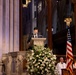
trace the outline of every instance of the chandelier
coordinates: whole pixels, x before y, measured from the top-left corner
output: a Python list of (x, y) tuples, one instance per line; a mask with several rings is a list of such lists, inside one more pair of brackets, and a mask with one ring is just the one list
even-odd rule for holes
[(31, 1), (32, 0), (22, 0), (23, 5), (22, 3), (23, 7), (27, 7), (28, 5)]

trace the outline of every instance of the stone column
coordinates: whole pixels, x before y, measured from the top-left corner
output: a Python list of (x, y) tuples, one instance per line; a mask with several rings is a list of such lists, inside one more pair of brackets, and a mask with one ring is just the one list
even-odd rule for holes
[(10, 24), (10, 33), (9, 31), (10, 35), (10, 52), (20, 51), (19, 50), (19, 0), (10, 0), (10, 22), (9, 20)]
[(5, 8), (4, 12), (5, 16), (4, 14), (4, 20), (5, 24), (3, 28), (4, 28), (3, 32), (5, 30), (4, 34), (5, 40), (5, 46), (4, 53), (8, 53), (9, 51), (9, 38), (10, 40), (9, 34), (10, 30), (9, 32), (9, 24), (10, 26), (9, 21), (10, 18), (9, 17), (10, 12), (9, 14), (9, 0), (5, 0), (4, 2), (5, 6), (4, 8)]
[(2, 19), (3, 17), (2, 28), (2, 37), (3, 41), (2, 39), (2, 45), (3, 53), (8, 53), (9, 51), (9, 0), (5, 1), (7, 0), (3, 0), (3, 12)]
[(48, 46), (51, 50), (52, 48), (52, 0), (46, 0), (47, 4), (47, 18), (48, 30)]
[(10, 8), (9, 12), (10, 12), (9, 16), (10, 20), (9, 18), (10, 22), (9, 20), (10, 26), (10, 33), (9, 31), (10, 37), (9, 35), (10, 39), (10, 41), (9, 44), (10, 42), (10, 46), (9, 49), (10, 47), (10, 52), (13, 52), (14, 50), (14, 41), (13, 40), (14, 32), (13, 27), (14, 29), (13, 22), (14, 24), (13, 18), (14, 20), (13, 16), (14, 14), (13, 13), (14, 9), (13, 4), (13, 0), (10, 0), (10, 4), (9, 7), (10, 5), (9, 10)]
[(3, 41), (2, 36), (2, 28), (3, 24), (2, 26), (3, 22), (3, 0), (0, 0), (0, 59), (1, 61), (2, 53), (2, 49), (3, 51), (2, 46), (2, 39)]
[(2, 63), (1, 59), (2, 59), (3, 47), (2, 48), (3, 44), (3, 0), (0, 0), (0, 75), (2, 75)]
[(3, 53), (5, 53), (19, 51), (19, 0), (3, 0), (3, 17), (2, 15), (3, 19), (3, 22), (2, 27), (3, 25), (2, 31), (3, 39), (2, 43), (3, 47)]
[[(0, 62), (1, 60), (2, 58), (2, 54), (8, 53), (11, 52), (19, 51), (19, 1), (21, 0), (0, 0)], [(0, 63), (0, 75), (1, 75), (1, 74), (2, 70), (1, 72), (2, 67), (2, 63), (1, 61)]]
[(19, 51), (19, 0), (0, 0), (0, 41), (1, 39), (0, 44), (0, 54), (1, 52), (0, 56), (2, 56), (2, 50), (4, 55), (4, 53), (6, 53), (15, 51)]
[(17, 51), (19, 51), (19, 0), (13, 0), (14, 2), (14, 8), (13, 6), (14, 10), (13, 9), (14, 17), (14, 21), (13, 19), (14, 27), (14, 52)]

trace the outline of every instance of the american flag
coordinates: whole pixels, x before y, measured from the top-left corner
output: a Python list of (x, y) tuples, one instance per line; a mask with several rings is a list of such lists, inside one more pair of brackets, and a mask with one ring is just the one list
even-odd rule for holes
[(72, 73), (70, 74), (73, 75), (73, 66), (72, 68), (73, 58), (72, 47), (71, 40), (70, 29), (68, 27), (67, 39), (67, 40), (66, 53), (66, 69), (70, 71), (68, 72)]

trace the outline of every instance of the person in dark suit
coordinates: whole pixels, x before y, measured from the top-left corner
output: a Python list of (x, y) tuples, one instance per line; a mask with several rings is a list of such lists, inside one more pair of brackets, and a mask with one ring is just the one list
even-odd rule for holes
[(39, 32), (37, 27), (35, 27), (33, 31), (32, 38), (42, 38), (42, 36)]
[(32, 40), (30, 39), (33, 38), (42, 38), (43, 37), (39, 32), (37, 27), (36, 26), (33, 30), (32, 36), (31, 34), (28, 39), (28, 40), (27, 44), (28, 43), (29, 48), (27, 49), (31, 49), (33, 44)]

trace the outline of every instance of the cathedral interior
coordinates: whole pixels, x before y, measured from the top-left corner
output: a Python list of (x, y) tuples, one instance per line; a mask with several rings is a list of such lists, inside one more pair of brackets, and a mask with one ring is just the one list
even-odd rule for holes
[[(66, 54), (66, 50), (67, 32), (67, 27), (66, 22), (63, 21), (67, 18), (71, 18), (72, 19), (72, 23), (71, 21), (70, 24), (71, 40), (72, 46), (74, 57), (76, 54), (76, 0), (0, 0), (0, 62), (0, 75), (3, 75), (2, 68), (4, 72), (4, 75), (27, 75), (23, 73), (25, 68), (24, 64), (28, 63), (27, 62), (24, 56), (28, 54), (27, 50), (28, 51), (29, 51), (27, 45), (28, 47), (27, 42), (29, 35), (31, 35), (33, 31), (34, 27), (38, 27), (40, 33), (46, 38), (47, 38), (47, 47), (48, 47), (52, 50), (55, 55), (61, 56), (65, 56)], [(16, 67), (16, 69), (15, 70), (14, 64), (15, 66), (18, 61), (20, 64), (20, 66)], [(16, 71), (17, 68), (18, 73), (15, 73)], [(5, 66), (1, 64), (4, 63), (5, 65)], [(13, 64), (13, 65), (11, 65), (11, 61)], [(24, 61), (21, 64), (20, 62)], [(8, 67), (8, 70), (5, 69)], [(3, 68), (1, 67), (2, 65), (3, 67)], [(12, 70), (11, 68), (12, 66)]]
[[(23, 36), (29, 34), (31, 34), (32, 31), (34, 26), (37, 26), (39, 30), (39, 32), (41, 32), (44, 37), (48, 36), (48, 42), (50, 37), (52, 40), (50, 40), (52, 43), (47, 42), (51, 45), (52, 45), (52, 47), (50, 46), (52, 49), (53, 47), (53, 52), (58, 55), (65, 55), (66, 53), (66, 43), (67, 37), (66, 39), (67, 35), (66, 37), (67, 31), (67, 26), (65, 22), (64, 21), (65, 18), (67, 17), (71, 17), (72, 19), (72, 21), (70, 25), (72, 38), (72, 43), (74, 47), (75, 43), (75, 16), (74, 1), (72, 0), (56, 0), (50, 1), (50, 2), (46, 0), (47, 1), (41, 0), (36, 0), (34, 1), (36, 5), (35, 4), (35, 8), (33, 8), (33, 5), (32, 8), (30, 6), (33, 4), (29, 3), (27, 8), (23, 7), (22, 8), (22, 29), (23, 27), (22, 31), (23, 30), (22, 32)], [(47, 32), (46, 28), (48, 27), (49, 32)], [(34, 11), (31, 12), (32, 9), (34, 9)], [(74, 48), (73, 46), (73, 51), (75, 51)], [(33, 19), (34, 17), (34, 21), (32, 21)], [(23, 0), (23, 4), (24, 2), (24, 0)], [(31, 14), (34, 13), (36, 14)], [(29, 15), (28, 13), (29, 11)], [(52, 29), (52, 33), (51, 31)], [(50, 3), (47, 3), (48, 2)]]

